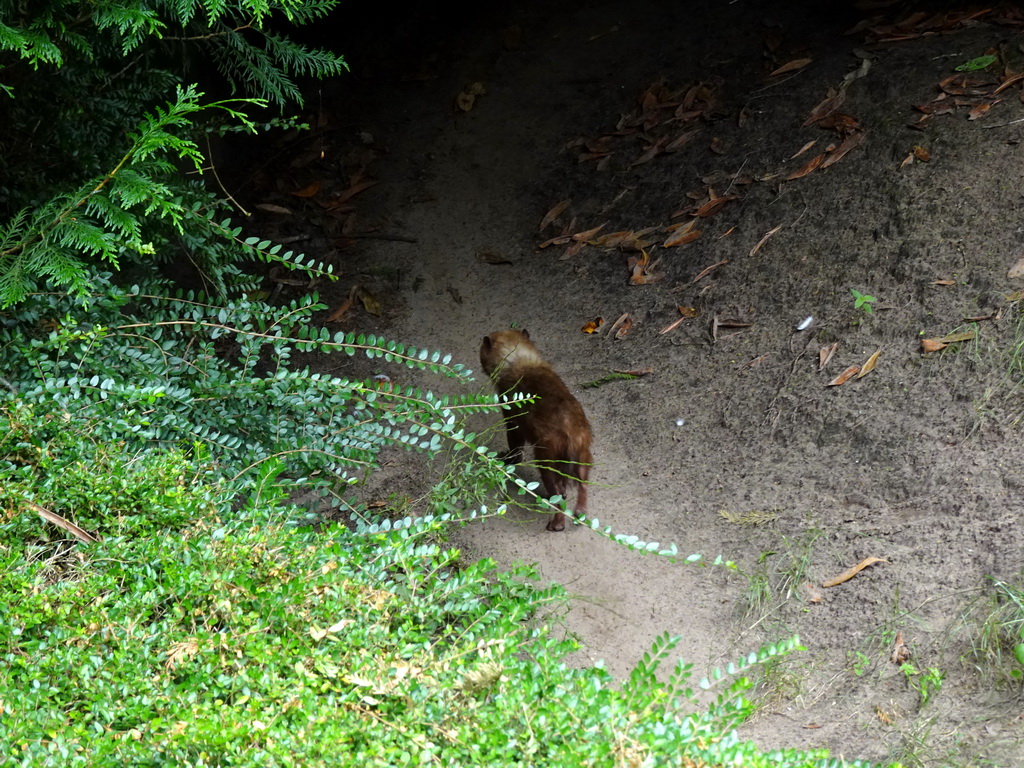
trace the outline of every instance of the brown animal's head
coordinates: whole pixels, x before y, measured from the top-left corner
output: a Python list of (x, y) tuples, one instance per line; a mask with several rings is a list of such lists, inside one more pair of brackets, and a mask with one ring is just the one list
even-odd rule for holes
[(527, 330), (503, 330), (488, 335), (483, 338), (480, 351), (481, 364), (486, 373), (493, 376), (503, 368), (521, 365), (542, 364), (543, 360), (535, 345), (530, 340)]

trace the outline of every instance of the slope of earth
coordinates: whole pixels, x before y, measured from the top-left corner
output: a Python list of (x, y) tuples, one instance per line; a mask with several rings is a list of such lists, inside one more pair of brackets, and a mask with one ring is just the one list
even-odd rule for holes
[[(827, 4), (639, 2), (523, 4), (449, 15), (426, 9), (391, 26), (343, 14), (320, 34), (348, 56), (353, 74), (310, 95), (314, 133), (284, 144), (248, 177), (251, 200), (282, 207), (258, 212), (260, 234), (301, 240), (308, 255), (335, 261), (343, 279), (322, 292), (334, 308), (350, 296), (368, 298), (328, 327), (377, 333), (452, 354), (475, 369), (481, 336), (512, 324), (527, 328), (583, 403), (596, 429), (590, 515), (618, 532), (737, 562), (737, 571), (639, 556), (581, 528), (548, 534), (537, 515), (516, 511), (453, 533), (468, 556), (536, 562), (543, 579), (564, 583), (575, 598), (563, 626), (581, 640), (580, 665), (600, 659), (623, 676), (662, 631), (683, 636), (677, 652), (701, 668), (798, 632), (808, 650), (765, 671), (762, 716), (745, 731), (764, 746), (826, 746), (838, 755), (928, 765), (1024, 765), (1020, 686), (1009, 678), (1013, 659), (997, 659), (983, 620), (996, 606), (994, 581), (1021, 583), (1021, 416), (1019, 311), (1024, 115), (1016, 72), (1024, 71), (1020, 15), (1007, 11), (868, 17)], [(869, 556), (883, 559), (836, 587), (821, 584)], [(414, 488), (418, 469), (398, 466), (387, 489)], [(613, 371), (650, 371), (638, 378), (582, 388)], [(987, 53), (995, 57), (989, 68), (960, 72), (955, 68)], [(946, 349), (924, 353), (921, 341), (945, 338)], [(854, 365), (863, 376), (825, 386)], [(607, 322), (593, 335), (580, 330), (598, 316)], [(400, 372), (402, 383), (437, 385)], [(904, 648), (912, 668), (892, 662)]]

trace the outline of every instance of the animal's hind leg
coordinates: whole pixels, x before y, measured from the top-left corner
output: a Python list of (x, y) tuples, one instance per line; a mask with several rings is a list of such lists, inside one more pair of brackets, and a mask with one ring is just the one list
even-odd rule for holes
[[(548, 497), (561, 496), (564, 504), (567, 485), (567, 479), (562, 475), (546, 467), (540, 467), (540, 475)], [(546, 527), (548, 531), (559, 532), (564, 530), (566, 521), (565, 514), (559, 510), (553, 514)]]

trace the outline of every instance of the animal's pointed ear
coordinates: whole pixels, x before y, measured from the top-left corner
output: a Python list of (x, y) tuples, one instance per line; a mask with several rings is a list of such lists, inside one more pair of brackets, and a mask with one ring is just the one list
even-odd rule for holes
[(530, 339), (529, 331), (524, 328), (520, 331), (524, 337), (528, 340)]
[(492, 345), (492, 341), (489, 335), (483, 337), (482, 343), (482, 347), (489, 350)]

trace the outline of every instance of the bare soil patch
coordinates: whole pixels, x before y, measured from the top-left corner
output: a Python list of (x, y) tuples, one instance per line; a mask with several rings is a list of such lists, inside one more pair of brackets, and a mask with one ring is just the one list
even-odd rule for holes
[[(321, 291), (335, 309), (352, 295), (355, 305), (334, 328), (372, 332), (452, 354), (476, 369), (481, 336), (514, 323), (526, 328), (582, 402), (596, 431), (589, 512), (617, 531), (736, 561), (738, 572), (636, 555), (580, 528), (552, 535), (537, 516), (519, 511), (453, 533), (468, 555), (537, 563), (543, 579), (561, 582), (576, 596), (563, 624), (584, 645), (576, 663), (597, 661), (623, 676), (662, 631), (681, 635), (680, 655), (700, 666), (723, 663), (765, 641), (799, 633), (808, 651), (768, 670), (762, 688), (764, 714), (746, 730), (764, 746), (823, 746), (849, 758), (901, 759), (910, 765), (1024, 765), (1021, 689), (973, 651), (982, 619), (995, 606), (992, 579), (1020, 583), (1024, 538), (1021, 528), (1020, 363), (1009, 356), (1018, 338), (1020, 280), (1007, 274), (1024, 251), (1020, 83), (994, 94), (1009, 69), (1024, 70), (1020, 15), (996, 10), (979, 16), (888, 16), (851, 35), (863, 15), (827, 4), (641, 2), (530, 4), (452, 14), (423, 10), (383, 34), (379, 19), (338, 32), (354, 73), (310, 97), (318, 130), (281, 144), (248, 176), (254, 201), (287, 206), (302, 216), (260, 211), (262, 233), (303, 238), (306, 253), (333, 260), (344, 277)], [(633, 318), (625, 338), (581, 332), (587, 320)], [(804, 124), (832, 88), (844, 96), (837, 120)], [(649, 229), (646, 263), (634, 240), (602, 248), (603, 235)], [(885, 558), (836, 588), (820, 585), (867, 556)], [(1001, 62), (968, 81), (954, 68), (989, 52)], [(880, 349), (874, 370), (839, 386), (824, 386), (850, 366), (862, 366)], [(967, 331), (974, 337), (925, 355), (920, 341)], [(612, 370), (649, 369), (643, 378), (583, 388)], [(899, 633), (920, 675), (909, 675), (890, 660)], [(702, 235), (685, 245), (661, 247), (667, 240), (693, 218)], [(539, 249), (540, 242), (602, 226), (598, 233)], [(920, 688), (941, 675), (941, 686), (922, 707)], [(563, 199), (571, 201), (543, 232), (538, 225)], [(380, 304), (371, 315), (355, 285)], [(820, 352), (834, 346), (834, 356), (820, 371)]]

